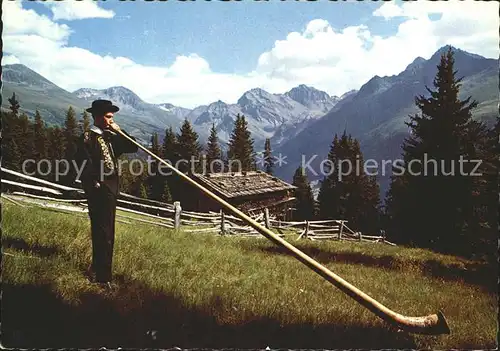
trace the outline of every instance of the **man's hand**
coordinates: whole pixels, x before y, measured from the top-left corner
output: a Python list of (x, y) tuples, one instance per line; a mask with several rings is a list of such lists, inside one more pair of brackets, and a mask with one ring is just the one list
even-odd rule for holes
[(119, 131), (121, 131), (120, 127), (119, 126), (119, 125), (114, 122), (113, 122), (109, 124), (109, 127), (110, 129), (118, 132)]

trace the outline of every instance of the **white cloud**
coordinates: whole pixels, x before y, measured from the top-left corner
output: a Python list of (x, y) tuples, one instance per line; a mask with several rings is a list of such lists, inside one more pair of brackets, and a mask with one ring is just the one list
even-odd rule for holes
[(384, 3), (383, 5), (375, 10), (373, 14), (374, 16), (378, 16), (383, 17), (387, 20), (388, 20), (395, 17), (399, 17), (403, 15), (403, 12), (401, 7), (395, 4), (391, 0), (391, 2)]
[[(339, 95), (351, 89), (357, 89), (374, 75), (384, 76), (398, 74), (419, 55), (427, 59), (438, 49), (447, 44), (488, 57), (498, 57), (498, 2), (459, 1), (441, 2), (419, 1), (406, 2), (399, 6), (394, 2), (386, 2), (372, 14), (389, 20), (395, 17), (401, 17), (405, 19), (399, 26), (396, 33), (388, 37), (374, 36), (366, 26), (351, 26), (339, 31), (334, 29), (327, 21), (320, 19), (312, 20), (301, 33), (295, 32), (288, 34), (285, 40), (276, 41), (273, 48), (260, 55), (256, 72), (267, 76), (266, 86), (276, 88), (287, 89), (301, 83), (312, 85), (333, 94)], [(431, 21), (430, 14), (442, 14), (439, 19)]]
[(209, 74), (210, 70), (209, 63), (205, 60), (196, 54), (192, 54), (188, 56), (178, 56), (168, 70), (170, 74), (177, 77), (194, 76)]
[(3, 1), (2, 5), (3, 36), (8, 35), (36, 35), (55, 42), (65, 42), (71, 33), (70, 28), (64, 24), (59, 24), (54, 22), (46, 16), (37, 14), (34, 10), (27, 10), (22, 8), (22, 1)]
[[(9, 20), (3, 38), (4, 50), (7, 54), (2, 64), (19, 62), (33, 69), (64, 89), (72, 91), (82, 87), (99, 88), (122, 85), (130, 89), (148, 102), (171, 102), (181, 106), (192, 107), (201, 104), (207, 104), (220, 99), (231, 103), (240, 96), (242, 92), (255, 87), (256, 81), (251, 77), (214, 73), (206, 60), (195, 54), (184, 56), (178, 56), (170, 66), (162, 67), (144, 66), (125, 57), (102, 56), (81, 48), (69, 46), (67, 42), (70, 31), (68, 26), (55, 23), (31, 10), (25, 10), (18, 2), (3, 2), (3, 12)], [(30, 25), (19, 26), (15, 19), (25, 20), (29, 17)], [(52, 28), (52, 33), (48, 33), (48, 28)]]
[(13, 55), (2, 56), (2, 65), (17, 64), (18, 64), (21, 62), (18, 57), (17, 57)]
[(57, 21), (60, 20), (75, 20), (93, 18), (113, 18), (115, 15), (114, 11), (101, 8), (96, 0), (59, 1), (49, 0), (42, 3), (51, 9), (53, 16), (53, 20)]
[[(424, 30), (438, 47), (448, 44), (488, 57), (498, 57), (498, 37), (499, 19), (498, 15), (499, 7), (498, 2), (463, 1), (454, 0), (450, 1), (428, 1), (406, 2), (399, 6), (401, 16), (407, 18), (406, 23), (414, 23), (413, 28), (408, 28), (401, 38), (408, 37), (414, 38), (425, 37), (424, 33), (420, 34), (418, 31)], [(379, 14), (386, 12), (383, 8), (395, 6), (392, 2), (383, 4), (378, 10)], [(431, 21), (428, 16), (432, 14), (442, 14), (439, 20)], [(410, 29), (418, 32), (410, 34)], [(376, 10), (373, 15), (378, 15)]]
[[(465, 50), (490, 57), (498, 57), (498, 5), (485, 2), (457, 2), (449, 1), (442, 5), (438, 2), (410, 2), (398, 5), (391, 2), (385, 3), (374, 12), (374, 16), (390, 19), (397, 16), (404, 19), (393, 36), (382, 37), (373, 35), (367, 25), (352, 26), (339, 30), (334, 28), (325, 19), (316, 19), (306, 24), (302, 31), (289, 33), (284, 39), (276, 41), (273, 47), (261, 54), (253, 71), (243, 75), (223, 74), (212, 71), (209, 62), (195, 53), (179, 56), (167, 66), (146, 66), (124, 57), (101, 56), (84, 49), (67, 45), (71, 29), (33, 11), (22, 8), (21, 1), (3, 1), (4, 34), (4, 62), (21, 62), (65, 89), (72, 91), (82, 87), (99, 88), (121, 85), (131, 89), (148, 102), (169, 102), (187, 108), (220, 100), (233, 104), (248, 89), (260, 87), (274, 93), (280, 93), (300, 84), (307, 84), (326, 91), (331, 94), (340, 95), (351, 89), (357, 89), (374, 75), (390, 75), (399, 73), (418, 56), (427, 58), (441, 46), (450, 44)], [(441, 19), (431, 21), (429, 17), (429, 13), (442, 13)]]

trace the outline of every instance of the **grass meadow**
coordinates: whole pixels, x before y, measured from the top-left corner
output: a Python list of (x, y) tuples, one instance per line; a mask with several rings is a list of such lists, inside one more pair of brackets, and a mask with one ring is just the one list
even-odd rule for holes
[(115, 286), (110, 290), (89, 283), (86, 273), (91, 257), (90, 227), (88, 218), (34, 207), (24, 208), (2, 201), (2, 346), (12, 348), (170, 348), (308, 348), (344, 349), (349, 348), (488, 349), (497, 348), (497, 266), (439, 254), (424, 250), (370, 243), (296, 240), (287, 236), (290, 242), (383, 304), (401, 314), (417, 316), (443, 311), (451, 328), (451, 335), (423, 336), (395, 330), (265, 238), (244, 238), (180, 232), (140, 223), (117, 223), (114, 262)]

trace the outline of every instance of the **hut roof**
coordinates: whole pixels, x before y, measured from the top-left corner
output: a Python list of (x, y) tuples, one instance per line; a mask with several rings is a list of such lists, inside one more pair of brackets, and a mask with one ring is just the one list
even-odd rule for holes
[(246, 172), (217, 173), (205, 174), (193, 174), (193, 177), (201, 183), (218, 192), (226, 198), (234, 198), (244, 196), (253, 195), (272, 192), (295, 189), (296, 187), (280, 179), (261, 171), (250, 171)]

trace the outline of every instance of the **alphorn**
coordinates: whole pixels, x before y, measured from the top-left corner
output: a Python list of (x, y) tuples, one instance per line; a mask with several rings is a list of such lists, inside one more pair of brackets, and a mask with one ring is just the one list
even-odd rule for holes
[(450, 330), (445, 317), (441, 311), (427, 316), (419, 317), (406, 316), (393, 311), (371, 297), (325, 267), (306, 254), (265, 227), (217, 195), (213, 193), (167, 162), (131, 138), (120, 130), (114, 130), (160, 162), (165, 165), (183, 179), (213, 199), (254, 228), (254, 229), (277, 245), (287, 250), (287, 252), (359, 303), (386, 322), (401, 330), (413, 333), (431, 335), (450, 334)]

